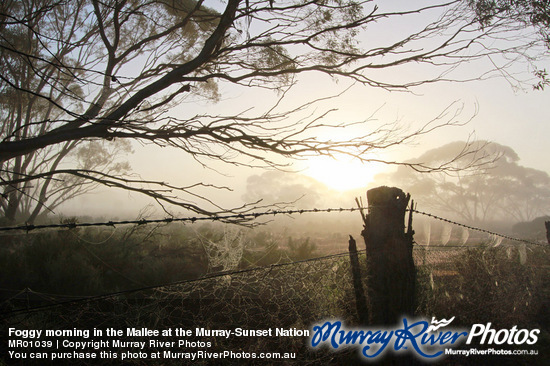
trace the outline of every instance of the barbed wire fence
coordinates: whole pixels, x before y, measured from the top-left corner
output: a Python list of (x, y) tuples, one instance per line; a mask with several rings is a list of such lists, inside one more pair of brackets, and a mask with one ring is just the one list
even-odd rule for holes
[[(231, 269), (207, 274), (203, 277), (151, 286), (145, 286), (95, 296), (79, 297), (43, 293), (27, 289), (14, 293), (0, 303), (2, 322), (8, 326), (15, 324), (19, 327), (54, 329), (62, 324), (77, 328), (125, 327), (174, 328), (232, 329), (238, 327), (250, 329), (280, 328), (291, 329), (307, 329), (310, 324), (320, 319), (337, 318), (353, 324), (359, 323), (355, 310), (349, 253), (338, 253), (331, 255), (258, 267)], [(417, 306), (420, 313), (442, 313), (456, 310), (459, 303), (468, 305), (463, 317), (486, 312), (493, 317), (498, 312), (505, 321), (516, 321), (536, 310), (544, 298), (536, 290), (547, 285), (549, 260), (547, 244), (510, 236), (464, 224), (411, 208), (413, 213), (441, 222), (488, 235), (489, 247), (465, 246), (464, 235), (459, 240), (462, 245), (416, 244), (413, 253), (421, 289)], [(28, 225), (0, 228), (0, 232), (35, 231), (42, 229), (69, 230), (84, 227), (160, 224), (176, 222), (192, 223), (210, 221), (246, 220), (269, 216), (314, 213), (333, 213), (363, 211), (369, 207), (300, 210), (278, 210), (255, 213), (223, 215), (213, 217), (156, 219), (41, 225)], [(241, 338), (238, 344), (230, 344), (231, 340), (214, 339), (218, 345), (230, 348), (263, 351), (270, 348), (294, 350), (305, 357), (302, 364), (315, 363), (333, 356), (325, 353), (312, 354), (304, 345), (291, 337), (279, 339)], [(479, 276), (478, 270), (489, 276), (481, 290), (473, 285), (472, 276)], [(361, 263), (365, 262), (365, 251), (358, 251)], [(534, 255), (526, 256), (529, 249)], [(502, 239), (497, 244), (494, 237)], [(233, 268), (236, 262), (232, 257)]]
[[(239, 224), (262, 217), (284, 215), (292, 215), (308, 213), (322, 213), (363, 212), (374, 206), (366, 206), (366, 207), (310, 209), (282, 210), (271, 210), (260, 212), (245, 213), (218, 215), (199, 217), (185, 217), (181, 218), (171, 217), (159, 219), (144, 219), (130, 220), (90, 222), (84, 223), (70, 222), (55, 224), (48, 224), (38, 225), (28, 224), (13, 226), (0, 227), (0, 233), (19, 231), (23, 231), (28, 233), (34, 230), (47, 229), (71, 229), (87, 227), (100, 227), (102, 226), (113, 227), (125, 225), (167, 224), (176, 222), (191, 223), (210, 221), (216, 221)], [(465, 224), (426, 212), (411, 208), (409, 211), (450, 224), (467, 229), (488, 234), (508, 240), (534, 245), (544, 245), (542, 243), (516, 237)]]
[[(56, 224), (32, 225), (24, 225), (0, 227), (0, 232), (4, 234), (8, 232), (21, 231), (28, 233), (35, 230), (50, 229), (72, 229), (90, 227), (116, 227), (124, 225), (135, 225), (139, 226), (151, 224), (168, 224), (177, 222), (192, 223), (211, 221), (232, 222), (231, 220), (238, 219), (237, 223), (247, 220), (268, 216), (305, 214), (306, 213), (331, 213), (354, 212), (364, 212), (370, 208), (366, 207), (311, 209), (283, 210), (273, 210), (240, 214), (219, 215), (204, 217), (193, 217), (154, 219), (145, 219), (80, 223), (76, 222), (71, 222)], [(494, 247), (501, 245), (503, 239), (513, 242), (545, 247), (545, 243), (516, 237), (465, 224), (423, 211), (411, 207), (408, 211), (448, 224), (489, 235)], [(426, 248), (448, 252), (459, 252), (467, 248), (465, 244), (467, 237), (461, 239), (461, 245), (446, 245), (447, 240), (441, 245), (429, 245), (429, 238), (430, 234), (428, 231), (428, 244), (420, 245), (415, 242), (417, 251), (426, 252)], [(211, 274), (212, 278), (251, 271), (262, 270), (262, 267), (233, 272), (224, 267), (223, 271)], [(207, 245), (206, 251), (213, 251), (216, 244), (206, 239)], [(301, 263), (301, 261), (272, 265), (268, 268), (275, 266), (286, 266)], [(18, 293), (28, 293), (41, 294), (25, 288)], [(314, 258), (309, 261), (324, 260), (333, 256)], [(236, 263), (234, 257), (229, 267), (235, 267)], [(151, 288), (170, 286), (174, 284), (165, 284), (157, 286)], [(345, 256), (347, 252), (334, 255), (338, 257)], [(150, 289), (149, 287), (136, 290), (130, 290), (130, 292)], [(242, 257), (242, 249), (240, 245), (237, 249)], [(224, 252), (229, 252), (231, 248), (223, 247)], [(233, 232), (233, 236), (239, 236), (239, 232)], [(212, 258), (215, 262), (222, 260), (219, 258)], [(418, 261), (425, 261), (423, 257), (419, 257)], [(43, 294), (47, 297), (55, 295)], [(229, 238), (229, 243), (234, 239)], [(201, 281), (201, 279), (191, 281)], [(226, 246), (230, 245), (224, 242)]]
[(216, 221), (239, 224), (254, 219), (267, 216), (288, 215), (311, 213), (351, 212), (358, 211), (362, 208), (331, 208), (319, 209), (315, 208), (313, 209), (283, 210), (271, 210), (260, 212), (230, 214), (226, 214), (198, 217), (190, 217), (176, 218), (172, 217), (160, 219), (146, 219), (128, 220), (95, 222), (85, 223), (71, 222), (56, 224), (33, 225), (29, 224), (13, 226), (0, 227), (0, 232), (17, 231), (23, 231), (28, 232), (41, 229), (73, 229), (81, 227), (95, 227), (106, 226), (115, 227), (121, 225), (167, 224), (177, 222), (192, 223), (208, 221)]

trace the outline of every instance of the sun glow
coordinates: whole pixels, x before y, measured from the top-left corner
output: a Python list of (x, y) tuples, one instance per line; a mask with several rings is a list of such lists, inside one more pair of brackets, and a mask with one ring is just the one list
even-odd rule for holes
[(308, 159), (307, 163), (307, 167), (303, 172), (303, 174), (311, 177), (333, 189), (340, 191), (345, 191), (358, 188), (366, 187), (372, 182), (375, 175), (381, 172), (380, 166), (373, 164), (365, 164), (355, 159), (345, 156), (341, 157), (339, 156), (334, 158), (328, 157), (316, 157)]

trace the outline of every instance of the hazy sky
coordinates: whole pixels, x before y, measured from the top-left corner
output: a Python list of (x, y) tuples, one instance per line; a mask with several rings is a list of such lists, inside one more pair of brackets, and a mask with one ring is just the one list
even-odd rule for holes
[[(452, 103), (457, 107), (465, 106), (460, 118), (467, 121), (477, 107), (478, 111), (474, 119), (463, 127), (448, 127), (416, 140), (414, 144), (403, 145), (389, 151), (388, 155), (380, 153), (372, 156), (389, 159), (403, 160), (419, 156), (423, 151), (457, 140), (465, 140), (473, 134), (474, 138), (492, 141), (512, 147), (518, 154), (522, 165), (550, 172), (550, 146), (547, 141), (550, 134), (549, 112), (544, 106), (549, 97), (549, 91), (513, 90), (503, 78), (488, 81), (465, 84), (444, 83), (425, 88), (420, 95), (382, 91), (369, 88), (355, 87), (350, 94), (340, 98), (341, 105), (330, 105), (341, 109), (342, 118), (348, 117), (353, 120), (362, 116), (368, 116), (378, 110), (375, 116), (378, 120), (392, 122), (398, 118), (403, 124), (417, 126), (434, 117)], [(188, 156), (174, 150), (135, 145), (135, 153), (129, 158), (134, 170), (144, 178), (170, 182), (176, 185), (187, 185), (199, 182), (205, 182), (230, 186), (234, 191), (210, 191), (209, 196), (227, 206), (241, 204), (247, 178), (251, 175), (264, 173), (261, 169), (241, 168), (209, 162), (219, 173), (201, 166)], [(361, 165), (348, 159), (342, 161), (326, 158), (312, 158), (295, 162), (295, 169), (318, 180), (334, 189), (348, 189), (366, 186), (375, 174), (394, 167), (378, 164)], [(108, 217), (114, 213), (131, 217), (147, 202), (142, 197), (117, 190), (99, 189), (97, 193), (90, 194), (75, 201), (68, 211), (82, 212), (84, 208), (97, 215), (103, 213)], [(224, 102), (230, 103), (246, 96), (239, 95)], [(330, 90), (331, 84), (322, 89)], [(103, 202), (102, 197), (107, 197), (107, 203)]]
[[(373, 156), (390, 160), (404, 160), (419, 156), (422, 152), (454, 140), (465, 140), (470, 137), (497, 142), (509, 146), (518, 153), (522, 165), (550, 172), (550, 148), (547, 142), (550, 135), (549, 111), (546, 107), (550, 96), (550, 91), (534, 91), (527, 84), (521, 89), (516, 88), (504, 77), (465, 83), (442, 82), (419, 87), (407, 92), (392, 92), (356, 84), (346, 94), (317, 106), (318, 110), (338, 108), (329, 119), (335, 123), (360, 120), (372, 115), (380, 123), (396, 122), (415, 129), (436, 116), (450, 105), (464, 108), (459, 120), (467, 121), (477, 111), (477, 115), (466, 126), (444, 128), (411, 143)], [(168, 148), (142, 147), (136, 144), (134, 154), (129, 158), (134, 170), (144, 178), (170, 182), (175, 185), (185, 185), (201, 182), (232, 186), (234, 192), (220, 191), (208, 195), (212, 198), (228, 206), (241, 204), (247, 178), (251, 175), (263, 173), (261, 169), (241, 168), (210, 162), (206, 162), (224, 175), (200, 166), (188, 156)], [(391, 167), (378, 164), (363, 165), (348, 161), (339, 161), (323, 158), (312, 158), (308, 160), (297, 161), (294, 168), (336, 189), (355, 188), (368, 185), (374, 175)], [(177, 113), (188, 114), (209, 112), (219, 114), (253, 108), (259, 111), (275, 102), (277, 96), (274, 92), (262, 90), (244, 90), (225, 85), (220, 85), (222, 100), (216, 104), (205, 102), (180, 105)], [(77, 213), (87, 209), (91, 214), (109, 216), (116, 215), (133, 217), (139, 208), (148, 202), (137, 195), (124, 192), (99, 189), (97, 192), (78, 199), (64, 207), (66, 213)], [(325, 76), (311, 75), (302, 76), (296, 88), (289, 93), (289, 101), (297, 102), (336, 94), (350, 86), (346, 80), (336, 83)], [(489, 67), (488, 62), (462, 65), (458, 72), (464, 75), (477, 75), (480, 67)], [(391, 73), (391, 77), (407, 77), (420, 71), (413, 67), (407, 67)], [(414, 19), (400, 24), (396, 31), (406, 31), (415, 26)], [(515, 65), (512, 71), (523, 72), (524, 78), (529, 75), (525, 64)], [(550, 69), (550, 63), (539, 63), (540, 68)], [(387, 37), (392, 37), (391, 33), (384, 32)]]

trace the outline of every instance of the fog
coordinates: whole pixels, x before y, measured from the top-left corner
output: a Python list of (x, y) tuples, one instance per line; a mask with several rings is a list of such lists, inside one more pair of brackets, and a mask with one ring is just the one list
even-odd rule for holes
[[(550, 90), (533, 90), (535, 70), (550, 68), (549, 60), (535, 58), (510, 62), (507, 53), (485, 57), (470, 57), (450, 67), (443, 74), (435, 63), (408, 62), (396, 68), (381, 68), (369, 71), (375, 80), (384, 80), (385, 84), (355, 82), (353, 78), (339, 78), (316, 72), (302, 72), (281, 86), (252, 82), (257, 87), (251, 88), (219, 80), (216, 87), (195, 88), (196, 94), (168, 107), (159, 116), (168, 114), (183, 120), (207, 114), (211, 116), (262, 116), (268, 111), (279, 112), (290, 111), (313, 101), (309, 107), (271, 122), (273, 133), (294, 123), (308, 124), (315, 121), (328, 126), (348, 126), (344, 128), (315, 128), (299, 138), (323, 141), (346, 141), (392, 127), (391, 135), (395, 140), (361, 154), (364, 162), (333, 151), (287, 156), (260, 151), (257, 157), (206, 144), (202, 156), (177, 148), (157, 144), (132, 141), (133, 152), (117, 158), (130, 164), (129, 178), (166, 183), (175, 187), (188, 187), (198, 184), (187, 195), (166, 187), (167, 194), (212, 211), (236, 208), (249, 203), (261, 210), (272, 204), (304, 208), (355, 207), (355, 197), (364, 196), (367, 189), (381, 184), (395, 185), (412, 194), (419, 206), (461, 219), (461, 213), (445, 210), (404, 173), (398, 163), (412, 161), (427, 152), (453, 142), (489, 141), (510, 149), (518, 155), (512, 167), (530, 168), (545, 173), (550, 172), (549, 149), (547, 138), (550, 134), (546, 104)], [(151, 217), (185, 217), (191, 213), (166, 203), (161, 206), (157, 201), (140, 193), (99, 185), (93, 191), (73, 198), (46, 214), (51, 222), (67, 216), (88, 216), (106, 218), (136, 218), (146, 206)], [(398, 22), (374, 22), (356, 34), (358, 45), (375, 48), (420, 31), (430, 18), (437, 19), (441, 10), (436, 8), (423, 14), (400, 17)], [(508, 216), (501, 214), (503, 202), (495, 206), (495, 214), (478, 215), (469, 219), (526, 221), (550, 212), (550, 207), (542, 203), (535, 209), (529, 207)], [(439, 40), (428, 37), (410, 45), (420, 49), (432, 47)], [(530, 180), (522, 183), (514, 182), (514, 187), (527, 190), (519, 196), (528, 198)], [(138, 65), (143, 61), (138, 57), (129, 66), (126, 76), (139, 71)], [(265, 23), (249, 26), (250, 34), (261, 34)], [(384, 87), (388, 85), (413, 82), (413, 86), (406, 88)], [(414, 80), (429, 80), (433, 78), (441, 81), (414, 84)], [(502, 39), (494, 39), (496, 48), (507, 43)], [(219, 2), (207, 3), (215, 9), (224, 7)], [(406, 5), (393, 3), (382, 6), (400, 8)], [(397, 143), (399, 136), (415, 136)], [(392, 60), (398, 56), (397, 52), (385, 56)], [(479, 48), (473, 48), (470, 55), (483, 51)], [(210, 148), (217, 159), (208, 158)], [(437, 123), (450, 124), (435, 129)], [(299, 47), (291, 52), (303, 51)], [(270, 159), (271, 164), (261, 160)]]
[[(309, 364), (355, 364), (360, 357), (387, 357), (382, 363), (408, 363), (416, 358), (459, 365), (467, 354), (471, 364), (529, 364), (544, 359), (549, 347), (550, 146), (549, 142), (550, 43), (546, 2), (291, 0), (55, 1), (7, 0), (0, 7), (0, 177), (0, 313), (11, 338), (0, 363), (39, 358), (138, 364), (207, 363), (223, 358), (222, 364), (260, 363)], [(471, 327), (467, 350), (448, 348)], [(470, 341), (484, 323), (492, 339)], [(332, 337), (332, 345), (315, 352), (318, 338)], [(350, 342), (362, 347), (360, 353), (336, 345)], [(40, 339), (39, 329), (57, 330)], [(70, 337), (53, 342), (65, 329)], [(392, 343), (394, 350), (383, 356), (384, 348)], [(410, 329), (424, 328), (412, 337)]]
[[(328, 119), (333, 122), (352, 121), (368, 117), (372, 119), (372, 125), (398, 122), (403, 128), (413, 129), (429, 121), (451, 105), (451, 113), (457, 112), (456, 121), (467, 122), (464, 126), (450, 126), (419, 137), (412, 141), (373, 153), (371, 158), (401, 162), (420, 157), (425, 152), (455, 141), (486, 141), (510, 148), (518, 155), (517, 165), (548, 173), (550, 170), (548, 137), (550, 133), (547, 110), (541, 107), (548, 98), (548, 91), (514, 90), (504, 78), (465, 84), (443, 83), (421, 87), (413, 93), (395, 93), (354, 86), (341, 96), (325, 102), (319, 107), (339, 109)], [(189, 155), (180, 150), (133, 143), (134, 152), (126, 157), (131, 165), (133, 173), (145, 179), (167, 182), (177, 186), (205, 183), (227, 188), (220, 189), (206, 188), (196, 191), (224, 208), (231, 208), (262, 199), (262, 204), (284, 203), (301, 208), (355, 207), (354, 197), (365, 196), (366, 189), (379, 185), (396, 185), (415, 196), (414, 188), (396, 178), (392, 182), (392, 172), (397, 172), (397, 165), (375, 163), (361, 163), (346, 157), (340, 160), (327, 157), (315, 157), (281, 161), (289, 165), (282, 171), (257, 167), (237, 166), (203, 158), (200, 164)], [(94, 216), (106, 218), (135, 218), (143, 207), (151, 206), (150, 215), (162, 217), (166, 215), (156, 202), (137, 193), (129, 193), (120, 189), (99, 187), (92, 192), (66, 203), (56, 211), (56, 215)], [(223, 101), (192, 106), (198, 110), (213, 108), (221, 114), (249, 106), (252, 94), (235, 93), (228, 89)], [(293, 93), (311, 98), (337, 94), (333, 81), (321, 79), (316, 81), (305, 78)], [(274, 92), (264, 92), (252, 103), (262, 109), (278, 97)], [(424, 202), (428, 197), (416, 197), (420, 207), (433, 208), (433, 202)], [(186, 216), (187, 212), (168, 207), (169, 212), (177, 216)], [(550, 207), (546, 206), (537, 211), (537, 215), (550, 212)], [(521, 216), (492, 218), (520, 221)], [(441, 212), (457, 218), (461, 217), (450, 212)], [(262, 176), (262, 183), (250, 184)], [(198, 198), (190, 198), (191, 202), (202, 203)], [(527, 215), (524, 219), (534, 219), (533, 215)], [(348, 86), (336, 86), (342, 90)]]

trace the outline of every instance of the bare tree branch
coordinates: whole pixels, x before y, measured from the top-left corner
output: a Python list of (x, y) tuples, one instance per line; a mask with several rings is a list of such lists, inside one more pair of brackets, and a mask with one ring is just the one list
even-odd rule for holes
[[(294, 159), (314, 155), (346, 154), (364, 162), (381, 161), (365, 157), (367, 153), (400, 145), (440, 128), (463, 124), (455, 113), (461, 109), (454, 106), (414, 131), (394, 123), (372, 124), (368, 117), (361, 121), (333, 121), (334, 108), (315, 110), (323, 98), (285, 109), (287, 94), (302, 74), (317, 73), (369, 87), (405, 91), (420, 85), (444, 81), (467, 81), (504, 75), (514, 86), (524, 80), (507, 69), (523, 61), (534, 71), (539, 56), (547, 51), (540, 34), (499, 13), (492, 13), (491, 21), (480, 21), (480, 12), (473, 10), (471, 1), (447, 1), (426, 5), (403, 4), (399, 10), (383, 2), (343, 0), (280, 0), (229, 0), (211, 5), (205, 0), (167, 2), (160, 0), (143, 1), (93, 0), (58, 1), (50, 0), (7, 0), (0, 7), (0, 165), (4, 199), (0, 203), (5, 215), (12, 220), (17, 211), (29, 213), (27, 217), (34, 220), (44, 207), (55, 207), (63, 197), (74, 197), (99, 184), (139, 191), (164, 203), (182, 204), (158, 187), (154, 189), (132, 187), (133, 182), (116, 179), (117, 175), (127, 174), (129, 169), (119, 161), (106, 159), (92, 167), (81, 169), (83, 161), (74, 158), (98, 141), (138, 141), (177, 148), (204, 164), (204, 159), (214, 159), (228, 164), (285, 168), (288, 160), (281, 164), (279, 157)], [(181, 104), (182, 100), (192, 103), (205, 98), (215, 101), (220, 97), (217, 85), (229, 85), (240, 88), (257, 88), (273, 90), (281, 95), (266, 111), (253, 113), (254, 100), (244, 100), (242, 112), (231, 115), (189, 112)], [(367, 133), (342, 141), (318, 140), (315, 133), (327, 128), (347, 129), (363, 125)], [(397, 79), (382, 70), (400, 70), (408, 65), (426, 65), (426, 74)], [(479, 60), (490, 60), (489, 67), (474, 74), (457, 77), (461, 65)], [(384, 161), (391, 164), (403, 164), (422, 171), (452, 170), (453, 164), (435, 165)], [(405, 19), (418, 20), (413, 27), (402, 34), (392, 32), (392, 25)], [(75, 181), (58, 183), (60, 171), (70, 172)]]

